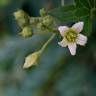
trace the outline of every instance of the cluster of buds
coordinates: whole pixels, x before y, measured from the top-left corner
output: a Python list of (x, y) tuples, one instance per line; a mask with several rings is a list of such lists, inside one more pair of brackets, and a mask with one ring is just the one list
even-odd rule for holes
[(48, 15), (45, 9), (43, 7), (40, 11), (40, 15), (41, 17), (40, 21), (37, 26), (39, 30), (45, 30), (43, 31), (47, 30), (46, 26), (47, 27), (54, 25), (54, 18), (52, 16)]
[(20, 11), (14, 12), (14, 16), (18, 24), (21, 28), (22, 30), (19, 34), (23, 37), (29, 37), (33, 35), (32, 29), (30, 25), (30, 16), (22, 10), (18, 10)]
[(43, 7), (40, 11), (40, 17), (31, 17), (26, 13), (22, 10), (17, 10), (19, 11), (14, 12), (14, 16), (16, 20), (22, 31), (19, 33), (22, 37), (29, 37), (33, 36), (34, 33), (35, 35), (34, 29), (38, 28), (37, 29), (37, 30), (46, 31), (44, 30), (49, 31), (47, 28), (52, 25), (53, 25), (54, 20), (52, 16), (46, 14), (48, 13), (46, 11)]

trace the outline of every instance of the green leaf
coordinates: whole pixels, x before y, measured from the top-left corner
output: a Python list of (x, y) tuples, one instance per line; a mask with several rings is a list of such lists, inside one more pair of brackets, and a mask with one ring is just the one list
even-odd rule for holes
[(80, 7), (78, 8), (82, 7), (82, 5), (79, 0), (75, 0), (76, 7)]
[(75, 0), (76, 6), (79, 7), (83, 7), (87, 9), (91, 9), (90, 8), (94, 7), (94, 5), (93, 0)]
[(91, 21), (89, 16), (88, 16), (84, 18), (82, 18), (82, 22), (83, 20), (85, 24), (84, 25), (84, 31), (83, 31), (86, 36), (90, 36), (92, 32), (92, 21)]
[(55, 17), (61, 21), (64, 22), (62, 21), (68, 22), (69, 21), (73, 21), (77, 18), (74, 16), (74, 12), (76, 8), (74, 7), (76, 6), (71, 5), (70, 6), (66, 6), (57, 8), (50, 11), (49, 14)]
[(96, 0), (89, 0), (92, 8), (96, 6), (95, 5)]
[(96, 9), (96, 0), (92, 0), (94, 1), (94, 6)]
[(92, 12), (92, 19), (95, 20), (96, 20), (96, 8), (94, 11), (94, 9), (90, 12)]
[(53, 10), (49, 12), (49, 14), (55, 17), (61, 21), (62, 22), (67, 22), (78, 21), (79, 19), (80, 18), (85, 17), (89, 15), (90, 10), (89, 10), (85, 8), (76, 8), (76, 6), (68, 5), (70, 6), (64, 6), (59, 8), (53, 9)]
[(80, 8), (76, 9), (76, 10), (74, 14), (76, 17), (80, 18), (85, 17), (90, 15), (89, 12), (90, 14), (90, 10), (87, 9), (83, 7), (84, 8)]
[(83, 7), (88, 8), (86, 9), (96, 8), (96, 0), (75, 0), (75, 3), (77, 7)]

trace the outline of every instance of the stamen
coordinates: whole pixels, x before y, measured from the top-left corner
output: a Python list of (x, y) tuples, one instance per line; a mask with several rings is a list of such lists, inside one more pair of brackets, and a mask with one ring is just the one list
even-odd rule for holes
[(75, 42), (77, 38), (77, 34), (79, 34), (77, 32), (71, 29), (67, 32), (66, 32), (65, 36), (64, 36), (67, 41), (73, 43), (71, 42)]

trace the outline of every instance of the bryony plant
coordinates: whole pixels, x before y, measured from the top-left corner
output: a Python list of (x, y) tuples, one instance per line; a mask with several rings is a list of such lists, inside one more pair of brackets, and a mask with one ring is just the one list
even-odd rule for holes
[[(17, 10), (19, 11), (15, 12), (14, 13), (15, 18), (19, 25), (21, 29), (22, 30), (20, 34), (24, 37), (32, 37), (33, 35), (40, 34), (50, 33), (51, 35), (51, 36), (48, 40), (39, 51), (37, 51), (26, 57), (24, 65), (24, 68), (27, 68), (33, 66), (31, 65), (36, 65), (38, 58), (40, 58), (41, 55), (45, 49), (54, 38), (54, 37), (59, 36), (62, 38), (62, 41), (58, 43), (59, 42), (57, 42), (60, 46), (64, 47), (68, 46), (68, 47), (70, 51), (71, 55), (76, 55), (76, 51), (77, 45), (75, 44), (78, 44), (82, 46), (84, 46), (87, 42), (88, 37), (90, 37), (92, 33), (93, 25), (93, 20), (95, 19), (96, 15), (96, 0), (74, 0), (74, 4), (70, 5), (65, 5), (58, 8), (53, 9), (49, 11), (46, 11), (44, 8), (40, 10), (40, 17), (31, 17), (26, 13), (22, 10)], [(73, 27), (70, 27), (66, 24), (69, 23), (76, 23), (71, 26)], [(81, 32), (81, 30), (84, 35), (83, 35), (79, 32)], [(36, 31), (40, 31), (41, 32), (36, 32)], [(65, 25), (62, 25), (63, 24)]]

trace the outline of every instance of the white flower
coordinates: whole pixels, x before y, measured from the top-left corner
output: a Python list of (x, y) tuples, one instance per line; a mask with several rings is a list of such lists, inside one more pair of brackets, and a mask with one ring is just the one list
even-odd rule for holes
[(70, 51), (71, 55), (76, 55), (76, 51), (77, 45), (75, 44), (78, 44), (82, 46), (84, 46), (87, 42), (87, 37), (81, 34), (80, 32), (83, 30), (84, 22), (79, 22), (75, 24), (70, 28), (66, 26), (61, 26), (57, 29), (59, 30), (61, 35), (63, 38), (64, 39), (60, 42), (58, 42), (59, 45), (63, 47), (69, 46), (68, 47)]

